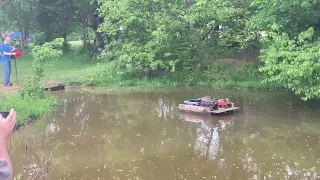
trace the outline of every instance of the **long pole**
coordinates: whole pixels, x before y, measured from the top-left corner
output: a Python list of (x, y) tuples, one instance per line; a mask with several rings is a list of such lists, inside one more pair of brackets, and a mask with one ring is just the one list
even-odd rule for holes
[(16, 59), (15, 60), (15, 66), (16, 78), (16, 82), (18, 86), (18, 74), (17, 70)]

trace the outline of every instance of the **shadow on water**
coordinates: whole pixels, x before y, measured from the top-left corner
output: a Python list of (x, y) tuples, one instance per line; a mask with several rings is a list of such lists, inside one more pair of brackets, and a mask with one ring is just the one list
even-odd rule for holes
[[(15, 133), (10, 139), (10, 149), (16, 176), (21, 179), (151, 179), (256, 179), (319, 179), (320, 155), (320, 125), (318, 104), (310, 103), (304, 103), (289, 94), (281, 92), (251, 92), (234, 90), (213, 92), (209, 89), (177, 89), (173, 91), (161, 92), (136, 92), (113, 94), (96, 94), (74, 91), (56, 94), (62, 99), (62, 104), (46, 117)], [(204, 95), (217, 96), (223, 98), (228, 98), (242, 108), (238, 111), (224, 116), (201, 116), (184, 113), (180, 113), (177, 108), (179, 103), (186, 99), (199, 97)]]

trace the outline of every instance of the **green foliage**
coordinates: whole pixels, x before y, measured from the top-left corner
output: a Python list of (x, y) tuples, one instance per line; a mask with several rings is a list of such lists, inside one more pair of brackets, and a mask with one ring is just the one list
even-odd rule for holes
[(258, 71), (258, 67), (254, 65), (237, 64), (237, 65), (221, 63), (210, 63), (208, 70), (195, 72), (180, 72), (168, 73), (162, 76), (154, 77), (147, 77), (139, 78), (135, 76), (123, 76), (117, 73), (116, 66), (116, 62), (99, 64), (96, 68), (87, 73), (83, 78), (78, 78), (78, 82), (74, 82), (70, 77), (67, 81), (74, 84), (82, 84), (98, 86), (102, 86), (119, 89), (119, 87), (124, 87), (128, 88), (132, 87), (141, 88), (161, 88), (184, 87), (192, 87), (196, 86), (203, 87), (226, 88), (259, 89), (278, 89), (283, 87), (276, 83), (264, 83), (260, 82), (266, 77)]
[(15, 0), (11, 1), (3, 1), (0, 5), (0, 23), (1, 25), (0, 32), (6, 31), (5, 32), (19, 31), (22, 35), (21, 38), (16, 38), (17, 43), (20, 43), (20, 48), (25, 48), (27, 45), (29, 41), (28, 40), (28, 35), (31, 29), (35, 28), (35, 21), (36, 12), (37, 14), (36, 8), (33, 4), (35, 0), (28, 1), (22, 0)]
[[(236, 56), (240, 51), (245, 53), (262, 48), (261, 55), (262, 66), (259, 73), (256, 67), (249, 68), (240, 66), (233, 70), (240, 73), (254, 74), (248, 78), (258, 76), (253, 81), (265, 79), (265, 83), (281, 84), (307, 99), (320, 97), (317, 83), (318, 77), (316, 71), (318, 66), (317, 62), (318, 56), (317, 51), (320, 33), (320, 1), (310, 0), (292, 0), (288, 1), (270, 0), (199, 0), (195, 1), (121, 0), (116, 1), (96, 0), (68, 0), (62, 1), (48, 0), (4, 1), (0, 6), (0, 22), (3, 26), (0, 30), (4, 31), (4, 28), (24, 30), (38, 30), (42, 37), (37, 38), (38, 42), (49, 41), (56, 37), (63, 37), (64, 43), (61, 50), (65, 53), (69, 51), (70, 46), (65, 40), (70, 39), (82, 40), (86, 43), (84, 48), (79, 48), (79, 54), (95, 55), (92, 49), (101, 52), (99, 60), (109, 63), (100, 65), (96, 72), (92, 72), (82, 80), (90, 84), (107, 84), (111, 82), (118, 82), (124, 85), (136, 85), (141, 81), (159, 78), (162, 84), (162, 79), (167, 77), (174, 78), (183, 74), (187, 79), (178, 79), (187, 85), (198, 84), (197, 79), (207, 79), (207, 83), (222, 84), (230, 86), (239, 83), (245, 86), (267, 86), (259, 83), (252, 85), (251, 80), (244, 83), (247, 79), (232, 72), (226, 75), (222, 72), (214, 74), (215, 78), (207, 74), (221, 65), (212, 65), (212, 61), (224, 57)], [(41, 57), (47, 59), (56, 56), (51, 54), (47, 55), (39, 51), (31, 53), (36, 56), (33, 69), (37, 77), (30, 78), (29, 82), (35, 82), (43, 76), (43, 65)], [(36, 87), (29, 86), (25, 92), (30, 91), (39, 93)], [(200, 84), (206, 84), (205, 80)], [(229, 71), (224, 68), (225, 73)]]
[(256, 9), (256, 14), (250, 18), (249, 25), (253, 29), (261, 31), (269, 31), (284, 32), (288, 34), (292, 38), (297, 36), (301, 32), (305, 31), (311, 27), (313, 27), (317, 35), (320, 35), (319, 19), (320, 17), (320, 2), (313, 0), (292, 0), (288, 1), (268, 0), (253, 0), (251, 6)]
[[(170, 4), (164, 1), (160, 2), (152, 1), (145, 1), (141, 2), (137, 0), (135, 1), (121, 0), (123, 1), (110, 1), (102, 2), (101, 11), (106, 20), (100, 27), (100, 31), (105, 32), (117, 38), (108, 46), (110, 50), (105, 58), (115, 59), (119, 61), (118, 68), (124, 72), (141, 75), (147, 75), (150, 71), (159, 69), (166, 70), (170, 70), (172, 66), (170, 66), (170, 61), (180, 61), (182, 52), (187, 52), (188, 49), (182, 50), (181, 54), (177, 52), (177, 47), (173, 47), (173, 45), (177, 46), (181, 40), (185, 40), (181, 36), (185, 28), (179, 29), (180, 28), (187, 25), (185, 21), (179, 14), (183, 14), (186, 12), (181, 11), (183, 4)], [(181, 49), (185, 47), (183, 43), (180, 43)], [(178, 41), (174, 45), (172, 41)], [(169, 32), (171, 31), (175, 34)]]
[(214, 55), (218, 56), (231, 49), (244, 47), (248, 44), (242, 42), (242, 38), (248, 35), (245, 29), (245, 18), (248, 14), (246, 8), (250, 7), (246, 3), (236, 2), (229, 0), (225, 1), (219, 0), (212, 1), (202, 0), (186, 4), (185, 1), (177, 1), (173, 2), (169, 1), (143, 0), (121, 0), (119, 1), (100, 1), (100, 15), (104, 18), (104, 22), (100, 25), (99, 30), (108, 34), (110, 38), (108, 39), (109, 43), (102, 55), (102, 59), (116, 60), (119, 72), (132, 75), (144, 76), (161, 72), (190, 71), (194, 71), (203, 64), (202, 59), (206, 56)]
[(63, 41), (60, 39), (53, 40), (55, 41), (45, 43), (42, 45), (37, 45), (33, 48), (31, 53), (33, 58), (32, 65), (32, 69), (33, 75), (30, 76), (25, 80), (21, 89), (19, 89), (19, 94), (11, 96), (9, 95), (5, 95), (0, 97), (1, 102), (0, 108), (4, 109), (8, 109), (13, 108), (18, 112), (18, 118), (17, 125), (20, 126), (24, 125), (31, 120), (37, 118), (46, 113), (50, 111), (52, 105), (57, 104), (57, 99), (54, 97), (46, 94), (41, 83), (42, 77), (44, 76), (44, 72), (43, 68), (46, 63), (51, 59), (59, 57), (62, 54), (61, 47)]
[(268, 44), (267, 48), (263, 50), (261, 58), (264, 64), (264, 66), (260, 68), (261, 71), (268, 73), (269, 77), (265, 81), (281, 83), (286, 87), (290, 89), (297, 94), (301, 96), (305, 100), (316, 98), (320, 97), (320, 78), (319, 74), (320, 62), (319, 63), (320, 55), (320, 41), (314, 37), (314, 32), (312, 28), (310, 29), (304, 32), (300, 33), (298, 39), (290, 39), (289, 35), (285, 34), (279, 35), (274, 36), (272, 40)]
[(21, 97), (26, 98), (45, 98), (46, 95), (44, 89), (43, 91), (43, 86), (41, 82), (39, 77), (33, 76), (30, 77), (23, 81), (23, 86), (20, 90), (19, 88), (19, 92), (21, 96)]
[(59, 39), (59, 38), (51, 42), (47, 42), (42, 45), (36, 45), (32, 50), (33, 63), (32, 70), (35, 74), (37, 77), (42, 78), (43, 76), (43, 67), (46, 63), (47, 61), (58, 57), (61, 55), (62, 55), (61, 45), (63, 44), (63, 39)]
[(61, 46), (64, 40), (60, 39), (55, 39), (55, 40), (51, 42), (47, 42), (42, 45), (37, 45), (32, 49), (32, 53), (31, 53), (33, 58), (32, 65), (32, 72), (35, 73), (24, 81), (23, 87), (19, 90), (20, 94), (23, 98), (45, 98), (45, 94), (42, 83), (42, 78), (44, 75), (44, 71), (43, 69), (47, 62), (52, 59), (59, 57), (62, 53)]
[(24, 30), (30, 29), (33, 28), (35, 20), (36, 10), (35, 12), (36, 8), (33, 4), (33, 1), (16, 0), (12, 1), (6, 1), (2, 3), (4, 4), (0, 4), (0, 21), (2, 25), (2, 26), (6, 26), (5, 32), (6, 31), (12, 31), (13, 29)]
[(59, 57), (61, 54), (62, 56), (62, 51), (59, 49), (61, 46), (63, 42), (63, 40), (61, 39), (55, 39), (55, 40), (51, 42), (47, 42), (42, 45), (36, 45), (36, 46), (32, 48), (32, 54), (31, 52), (33, 59), (32, 66), (32, 70), (35, 74), (37, 77), (42, 78), (43, 76), (43, 67), (46, 63), (48, 60)]
[(43, 115), (50, 112), (51, 110), (52, 105), (54, 105), (58, 103), (57, 98), (53, 96), (46, 96), (48, 97), (42, 99), (36, 98), (37, 99), (31, 98), (21, 98), (21, 96), (17, 95), (0, 95), (0, 102), (1, 100), (0, 108), (1, 110), (5, 110), (9, 111), (12, 107), (13, 108), (18, 112), (17, 115), (17, 124), (18, 126), (22, 126), (34, 119), (38, 118)]
[(320, 41), (319, 37), (320, 33), (320, 2), (312, 0), (294, 0), (290, 1), (264, 0), (254, 0), (252, 3), (252, 7), (256, 9), (256, 13), (252, 16), (248, 22), (249, 27), (253, 30), (258, 30), (262, 36), (261, 41), (262, 46), (261, 55), (262, 66), (260, 70), (268, 75), (265, 82), (276, 83), (280, 83), (300, 96), (304, 100), (312, 99), (320, 97), (319, 75), (319, 55)]

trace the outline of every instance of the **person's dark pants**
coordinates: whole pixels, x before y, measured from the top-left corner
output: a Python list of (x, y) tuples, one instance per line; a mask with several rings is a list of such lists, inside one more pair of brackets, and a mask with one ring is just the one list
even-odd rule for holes
[(11, 67), (11, 61), (7, 62), (2, 62), (2, 64), (4, 72), (4, 85), (9, 85), (10, 81)]

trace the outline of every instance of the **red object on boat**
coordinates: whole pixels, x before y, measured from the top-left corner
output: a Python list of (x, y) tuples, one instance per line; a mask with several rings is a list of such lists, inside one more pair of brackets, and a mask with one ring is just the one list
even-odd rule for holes
[(17, 49), (18, 50), (13, 51), (16, 53), (14, 56), (16, 59), (21, 58), (22, 52), (21, 51)]
[(232, 106), (230, 102), (228, 100), (224, 99), (220, 99), (216, 102), (218, 102), (218, 107), (231, 107)]

